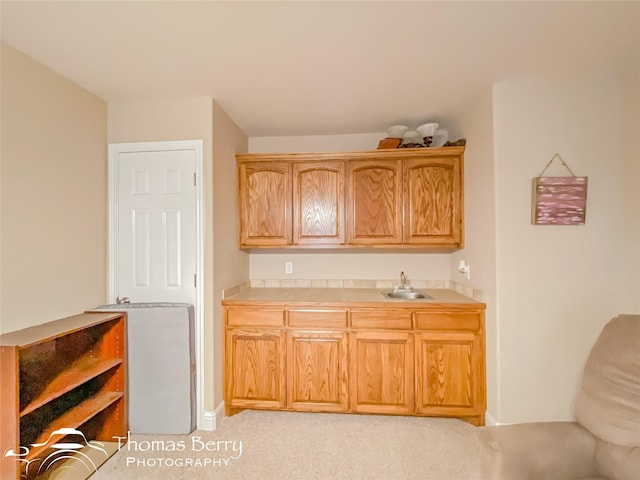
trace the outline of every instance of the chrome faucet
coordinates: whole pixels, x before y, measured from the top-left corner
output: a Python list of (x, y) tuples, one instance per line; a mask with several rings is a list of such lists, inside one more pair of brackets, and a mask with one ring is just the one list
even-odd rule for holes
[(407, 278), (403, 271), (402, 273), (401, 271), (400, 278), (400, 284), (396, 286), (395, 286), (394, 290), (397, 291), (407, 291), (412, 289), (412, 288), (407, 281)]

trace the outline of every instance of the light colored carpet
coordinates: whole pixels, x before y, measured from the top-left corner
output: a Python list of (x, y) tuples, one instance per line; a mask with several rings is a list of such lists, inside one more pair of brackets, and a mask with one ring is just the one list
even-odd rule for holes
[(474, 427), (460, 420), (416, 417), (253, 411), (248, 410), (222, 420), (215, 432), (196, 431), (189, 435), (131, 435), (132, 442), (125, 446), (92, 476), (90, 480), (199, 479), (243, 479), (357, 480), (361, 479), (400, 480), (418, 479), (425, 480), (479, 480), (479, 458)]

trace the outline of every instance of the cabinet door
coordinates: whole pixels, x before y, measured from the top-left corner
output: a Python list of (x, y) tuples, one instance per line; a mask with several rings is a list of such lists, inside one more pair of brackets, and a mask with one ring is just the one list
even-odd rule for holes
[(355, 160), (348, 163), (347, 172), (347, 227), (348, 231), (347, 240), (349, 244), (369, 245), (376, 244), (402, 244), (402, 160), (377, 160), (359, 161)]
[(290, 244), (292, 235), (291, 222), (291, 196), (290, 189), (291, 177), (290, 162), (249, 162), (240, 164), (239, 173), (240, 246), (280, 246)]
[(462, 173), (461, 156), (450, 157), (419, 159), (406, 159), (403, 173), (404, 183), (404, 244), (437, 244), (437, 245), (462, 247), (463, 236), (462, 209)]
[(293, 200), (294, 204), (293, 239), (293, 244), (344, 244), (344, 162), (295, 162), (293, 166)]
[(452, 332), (448, 333), (431, 332), (416, 334), (417, 347), (417, 413), (455, 417), (477, 417), (473, 423), (483, 424), (485, 411), (484, 370), (482, 348), (480, 336), (470, 332)]
[(287, 356), (288, 360), (288, 408), (300, 411), (322, 411), (343, 412), (347, 411), (347, 332), (315, 332), (291, 330), (288, 334)]
[(226, 337), (225, 367), (226, 371), (226, 403), (228, 408), (253, 408), (284, 409), (286, 405), (284, 330), (236, 329), (227, 330)]
[(412, 334), (404, 332), (352, 332), (350, 336), (349, 354), (350, 358), (350, 403), (352, 411), (362, 413), (401, 414), (410, 414), (414, 412), (414, 340)]

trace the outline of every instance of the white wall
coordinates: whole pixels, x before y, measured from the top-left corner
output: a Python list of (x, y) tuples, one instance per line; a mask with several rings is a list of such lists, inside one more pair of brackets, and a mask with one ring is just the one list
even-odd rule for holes
[[(496, 314), (497, 294), (496, 276), (495, 175), (493, 144), (493, 92), (489, 89), (479, 95), (475, 102), (469, 104), (466, 109), (455, 116), (453, 123), (459, 131), (450, 133), (452, 138), (467, 138), (467, 145), (465, 151), (464, 176), (465, 236), (465, 248), (452, 254), (450, 260), (450, 277), (454, 281), (471, 286), (482, 291), (486, 305), (485, 319), (487, 398), (487, 411), (494, 420), (499, 409), (497, 322)], [(471, 267), (469, 280), (457, 270), (458, 260), (465, 260)]]
[[(507, 423), (525, 421), (570, 419), (573, 398), (583, 363), (598, 333), (609, 318), (621, 312), (640, 311), (639, 284), (639, 180), (638, 134), (629, 134), (638, 131), (637, 81), (610, 74), (602, 76), (505, 82), (495, 85), (493, 95), (496, 189), (497, 286), (499, 406), (497, 420)], [(531, 182), (555, 153), (559, 153), (577, 175), (589, 177), (586, 222), (585, 226), (535, 226), (530, 224)]]
[(223, 398), (222, 383), (223, 376), (221, 300), (222, 290), (249, 281), (249, 256), (237, 248), (237, 179), (235, 153), (247, 153), (249, 140), (213, 99), (206, 97), (193, 98), (153, 99), (109, 102), (109, 142), (129, 142), (202, 139), (204, 147), (205, 236), (204, 277), (205, 390), (205, 410), (212, 411), (219, 405)]
[[(204, 267), (205, 275), (204, 284), (205, 298), (204, 327), (205, 335), (204, 344), (205, 352), (213, 352), (214, 311), (213, 282), (214, 263), (213, 226), (213, 165), (212, 146), (213, 124), (213, 102), (211, 98), (200, 97), (196, 98), (144, 99), (122, 101), (113, 101), (108, 103), (108, 143), (161, 141), (203, 139), (203, 167), (205, 200), (204, 213), (205, 223), (204, 228), (205, 244)], [(205, 387), (205, 410), (214, 410), (214, 373), (213, 356), (205, 355), (204, 381)]]
[[(395, 280), (399, 282), (400, 272), (404, 271), (409, 280), (448, 280), (450, 272), (450, 254), (409, 253), (295, 253), (291, 253), (253, 253), (250, 257), (250, 276), (251, 280), (268, 279), (287, 279), (388, 280)], [(285, 274), (284, 266), (287, 261), (293, 262), (293, 274)]]
[(253, 137), (249, 139), (249, 152), (254, 153), (291, 153), (314, 152), (354, 151), (363, 150), (374, 150), (378, 147), (378, 142), (386, 136), (386, 133), (375, 133), (332, 135), (300, 136), (274, 137)]
[(206, 351), (207, 363), (214, 365), (213, 378), (214, 382), (213, 405), (217, 407), (223, 399), (223, 322), (221, 310), (222, 290), (238, 285), (247, 283), (249, 279), (249, 255), (238, 249), (238, 212), (237, 171), (235, 154), (248, 152), (248, 138), (214, 100), (213, 105), (213, 200), (214, 237), (213, 242), (213, 269), (207, 271), (207, 275), (211, 275), (213, 288), (207, 290), (206, 295), (212, 297), (210, 304), (214, 321), (213, 330), (205, 332), (208, 338), (213, 338), (213, 348)]
[[(347, 279), (388, 280), (399, 279), (400, 272), (404, 271), (409, 279), (422, 280), (448, 280), (450, 275), (449, 254), (404, 253), (324, 253), (252, 253), (250, 257), (250, 279)], [(249, 152), (254, 153), (279, 153), (375, 150), (380, 139), (385, 138), (386, 132), (361, 134), (284, 137), (253, 137), (249, 139)], [(284, 274), (284, 264), (287, 260), (294, 263), (293, 275)]]
[(0, 330), (5, 333), (80, 313), (105, 302), (107, 285), (106, 102), (11, 47), (2, 43), (1, 157), (2, 187), (2, 248)]

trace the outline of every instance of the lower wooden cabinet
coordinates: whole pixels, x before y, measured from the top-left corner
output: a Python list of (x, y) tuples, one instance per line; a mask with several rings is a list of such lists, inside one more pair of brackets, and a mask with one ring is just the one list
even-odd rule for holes
[(482, 351), (481, 340), (479, 336), (473, 333), (461, 332), (435, 333), (416, 333), (416, 357), (417, 361), (416, 388), (416, 413), (458, 417), (468, 417), (473, 424), (482, 424), (485, 411), (484, 398), (485, 396), (484, 375), (481, 369), (484, 363), (479, 357)]
[(299, 411), (347, 412), (347, 377), (348, 364), (347, 353), (347, 332), (318, 332), (291, 330), (287, 334), (287, 407)]
[(226, 376), (226, 404), (228, 411), (232, 412), (234, 408), (253, 408), (282, 409), (286, 407), (285, 348), (285, 331), (272, 329), (235, 329), (227, 332), (225, 362)]
[(351, 332), (350, 337), (350, 374), (351, 411), (362, 413), (408, 414), (414, 413), (414, 388), (413, 369), (414, 361), (413, 334), (401, 332)]
[(245, 408), (326, 412), (339, 412), (456, 417), (477, 425), (483, 425), (486, 406), (484, 335), (484, 304), (452, 308), (389, 308), (335, 305), (309, 309), (298, 305), (236, 306), (223, 304), (225, 323), (225, 401), (228, 415)]

